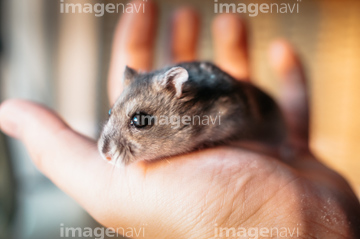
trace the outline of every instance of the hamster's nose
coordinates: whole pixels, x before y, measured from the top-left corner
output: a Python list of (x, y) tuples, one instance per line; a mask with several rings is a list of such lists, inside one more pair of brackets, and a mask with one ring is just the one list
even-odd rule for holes
[(105, 153), (105, 157), (107, 161), (111, 161), (112, 159), (112, 157), (110, 155), (106, 154)]

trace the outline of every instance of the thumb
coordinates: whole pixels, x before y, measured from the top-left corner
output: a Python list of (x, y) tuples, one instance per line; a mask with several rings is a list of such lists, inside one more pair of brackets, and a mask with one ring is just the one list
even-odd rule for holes
[(91, 209), (96, 208), (97, 203), (92, 199), (99, 194), (102, 189), (103, 181), (108, 170), (107, 164), (101, 160), (96, 148), (96, 144), (91, 140), (73, 131), (55, 114), (50, 110), (36, 104), (21, 100), (8, 100), (0, 105), (0, 127), (3, 132), (22, 141), (26, 147), (35, 165), (51, 180), (58, 186), (73, 197), (83, 206), (87, 209)]

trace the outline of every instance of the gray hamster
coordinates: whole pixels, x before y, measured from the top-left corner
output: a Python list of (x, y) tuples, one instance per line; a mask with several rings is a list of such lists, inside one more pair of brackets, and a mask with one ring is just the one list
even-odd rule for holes
[(150, 160), (159, 159), (190, 152), (195, 150), (222, 145), (238, 141), (254, 141), (274, 146), (279, 145), (283, 142), (286, 136), (285, 124), (279, 108), (273, 99), (258, 88), (249, 83), (236, 80), (213, 64), (208, 62), (188, 62), (147, 73), (140, 73), (126, 66), (123, 78), (124, 90), (110, 111), (109, 118), (104, 127), (98, 142), (98, 148), (103, 158), (118, 166), (125, 165), (138, 160)]

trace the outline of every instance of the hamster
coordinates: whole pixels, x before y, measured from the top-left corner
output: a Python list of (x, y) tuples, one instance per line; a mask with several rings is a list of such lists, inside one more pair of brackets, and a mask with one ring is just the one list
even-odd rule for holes
[(218, 145), (223, 145), (239, 141), (250, 142), (254, 141), (273, 146), (280, 145), (286, 137), (286, 131), (283, 117), (279, 108), (271, 97), (250, 83), (236, 80), (213, 64), (208, 62), (188, 62), (147, 73), (140, 73), (129, 67), (125, 68), (123, 79), (124, 90), (113, 106), (109, 113), (109, 118), (104, 127), (98, 142), (98, 149), (104, 159), (117, 166), (125, 165), (138, 160), (152, 160), (164, 158)]

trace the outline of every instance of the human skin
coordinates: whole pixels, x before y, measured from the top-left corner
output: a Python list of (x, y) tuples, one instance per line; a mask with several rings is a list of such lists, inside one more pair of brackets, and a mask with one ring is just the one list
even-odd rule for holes
[[(7, 100), (0, 105), (0, 127), (3, 132), (22, 141), (27, 148), (36, 166), (60, 188), (71, 196), (100, 223), (107, 227), (145, 229), (145, 238), (212, 238), (220, 228), (282, 228), (297, 229), (299, 238), (360, 238), (360, 204), (349, 185), (341, 176), (319, 162), (309, 148), (309, 119), (306, 83), (299, 59), (290, 44), (283, 40), (277, 40), (270, 47), (269, 56), (272, 68), (279, 79), (281, 96), (278, 101), (282, 108), (289, 130), (289, 143), (286, 161), (281, 157), (230, 146), (214, 148), (153, 162), (136, 162), (124, 168), (115, 168), (103, 160), (97, 150), (96, 142), (75, 132), (52, 111), (34, 103), (21, 100)], [(121, 79), (125, 64), (139, 70), (152, 70), (156, 25), (156, 5), (148, 1), (145, 14), (124, 14), (116, 27), (108, 84), (110, 104), (114, 102), (122, 90)], [(239, 79), (250, 80), (249, 62), (246, 42), (247, 36), (244, 22), (235, 15), (219, 15), (214, 19), (212, 27), (214, 44), (215, 62), (230, 74)], [(172, 53), (174, 61), (196, 60), (196, 44), (199, 26), (198, 16), (192, 9), (183, 8), (174, 13), (173, 28)]]

